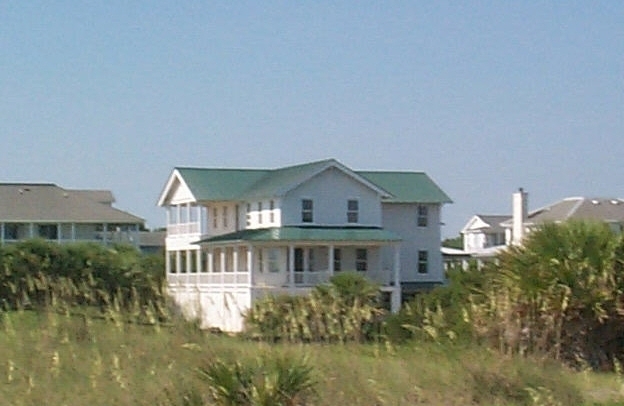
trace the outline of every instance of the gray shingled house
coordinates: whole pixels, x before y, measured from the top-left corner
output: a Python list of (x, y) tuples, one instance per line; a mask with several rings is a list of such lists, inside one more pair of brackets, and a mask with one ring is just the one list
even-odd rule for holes
[(110, 191), (102, 190), (79, 190), (65, 189), (50, 183), (0, 183), (0, 245), (32, 238), (41, 238), (62, 243), (80, 241), (98, 242), (103, 244), (126, 243), (139, 246), (139, 231), (145, 220), (141, 218), (113, 207), (114, 197)]

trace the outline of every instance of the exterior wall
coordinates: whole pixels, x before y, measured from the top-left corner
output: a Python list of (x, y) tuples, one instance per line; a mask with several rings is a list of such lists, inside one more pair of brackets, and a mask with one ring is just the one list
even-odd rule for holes
[[(272, 227), (281, 227), (281, 199), (275, 198), (273, 199), (260, 199), (247, 201), (240, 205), (239, 210), (239, 229), (252, 229)], [(271, 203), (273, 203), (273, 208), (271, 211)]]
[(240, 206), (235, 202), (215, 202), (207, 205), (207, 235), (212, 236), (220, 235), (238, 231), (240, 222)]
[(173, 286), (169, 285), (168, 292), (174, 299), (179, 311), (188, 319), (198, 319), (202, 328), (218, 328), (224, 331), (243, 331), (243, 315), (251, 306), (251, 289), (247, 287), (219, 287)]
[[(286, 194), (281, 205), (281, 213), (282, 225), (325, 225), (342, 226), (346, 225), (381, 226), (381, 207), (379, 195), (372, 189), (350, 177), (338, 169), (334, 168), (329, 168)], [(313, 199), (313, 223), (302, 223), (301, 208), (301, 199)], [(358, 214), (358, 223), (347, 223), (347, 203), (348, 199), (357, 199), (359, 207)]]
[[(427, 227), (419, 227), (417, 222), (418, 216), (418, 204), (397, 204), (389, 203), (383, 205), (383, 214), (384, 228), (397, 234), (403, 239), (400, 245), (400, 282), (418, 281), (429, 282), (440, 282), (444, 280), (442, 257), (440, 249), (441, 244), (440, 219), (440, 204), (427, 204), (428, 210)], [(419, 260), (418, 256), (420, 250), (424, 250), (428, 253), (427, 263), (428, 273), (418, 273)], [(392, 264), (393, 250), (389, 247), (385, 247), (382, 262), (384, 268)]]

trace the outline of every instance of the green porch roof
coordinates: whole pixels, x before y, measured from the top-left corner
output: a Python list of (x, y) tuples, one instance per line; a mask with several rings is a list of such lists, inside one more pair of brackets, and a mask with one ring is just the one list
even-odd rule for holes
[(196, 243), (203, 244), (243, 241), (254, 242), (274, 242), (281, 241), (312, 242), (334, 242), (338, 243), (343, 242), (397, 242), (402, 240), (399, 236), (389, 231), (377, 228), (336, 228), (314, 227), (275, 227), (269, 228), (244, 230), (208, 238)]

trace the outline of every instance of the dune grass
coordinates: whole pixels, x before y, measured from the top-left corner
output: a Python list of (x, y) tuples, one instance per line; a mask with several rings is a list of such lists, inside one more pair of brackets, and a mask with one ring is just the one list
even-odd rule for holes
[(426, 343), (392, 347), (385, 344), (305, 345), (286, 344), (273, 345), (203, 332), (192, 323), (178, 322), (166, 325), (141, 325), (113, 319), (90, 317), (79, 312), (31, 311), (0, 312), (0, 398), (3, 404), (18, 405), (190, 405), (189, 397), (193, 394), (205, 404), (211, 404), (207, 384), (198, 371), (218, 361), (252, 363), (262, 357), (306, 357), (314, 377), (315, 393), (305, 398), (305, 403), (312, 405), (555, 405), (609, 405), (624, 404), (624, 382), (618, 374), (601, 374), (571, 371), (554, 364), (533, 359), (505, 358), (484, 349)]

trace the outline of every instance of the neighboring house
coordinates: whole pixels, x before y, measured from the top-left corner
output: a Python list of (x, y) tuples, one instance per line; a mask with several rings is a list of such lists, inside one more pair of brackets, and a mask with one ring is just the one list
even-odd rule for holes
[(521, 190), (514, 194), (516, 208), (512, 218), (501, 223), (506, 231), (506, 241), (507, 245), (520, 243), (527, 233), (545, 223), (558, 223), (570, 220), (591, 221), (597, 221), (607, 223), (617, 233), (624, 231), (624, 200), (619, 198), (603, 198), (571, 197), (565, 198), (559, 201), (530, 212), (526, 209), (527, 203), (527, 194)]
[[(609, 224), (612, 229), (617, 232), (624, 232), (624, 200), (617, 198), (601, 198), (569, 197), (530, 212), (528, 208), (528, 193), (521, 188), (512, 195), (512, 216), (488, 215), (476, 215), (471, 218), (461, 232), (464, 240), (464, 248), (463, 253), (475, 258), (487, 259), (493, 257), (507, 246), (520, 244), (525, 236), (533, 230), (546, 223), (558, 223), (570, 220), (602, 221)], [(461, 252), (455, 252), (444, 258), (452, 261), (453, 255), (460, 256)]]
[(110, 191), (96, 190), (77, 190), (65, 189), (51, 183), (0, 183), (0, 244), (4, 245), (31, 238), (40, 238), (61, 243), (85, 241), (107, 244), (116, 243), (126, 243), (138, 245), (138, 231), (144, 223), (143, 219), (113, 207), (114, 197)]
[(203, 327), (216, 327), (226, 331), (240, 331), (243, 327), (242, 313), (248, 309), (254, 300), (268, 294), (297, 294), (309, 292), (311, 287), (328, 281), (333, 274), (346, 271), (356, 271), (380, 284), (395, 311), (400, 307), (401, 294), (425, 286), (440, 283), (444, 280), (440, 250), (440, 213), (442, 205), (450, 202), (449, 197), (423, 172), (355, 171), (332, 159), (304, 164), (276, 169), (243, 169), (175, 168), (169, 178), (157, 204), (167, 209), (166, 269), (169, 292), (188, 317), (200, 317)]
[(142, 253), (147, 254), (155, 254), (164, 252), (165, 246), (166, 231), (139, 231), (139, 248)]
[(511, 216), (501, 215), (483, 215), (477, 214), (471, 218), (461, 231), (463, 239), (463, 250), (468, 253), (475, 254), (483, 252), (487, 252), (494, 247), (505, 245), (505, 228), (500, 224), (508, 220), (512, 217)]

